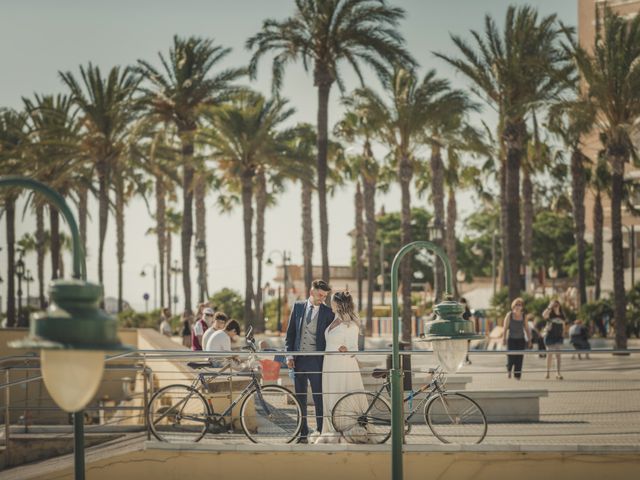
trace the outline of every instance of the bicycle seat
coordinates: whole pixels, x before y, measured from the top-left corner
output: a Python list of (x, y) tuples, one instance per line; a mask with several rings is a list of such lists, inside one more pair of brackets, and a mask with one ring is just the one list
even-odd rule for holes
[(373, 370), (372, 377), (375, 378), (380, 378), (384, 379), (387, 378), (388, 375), (388, 371), (385, 369), (376, 368)]
[(188, 361), (187, 366), (193, 369), (211, 368), (212, 366), (210, 362), (189, 362)]

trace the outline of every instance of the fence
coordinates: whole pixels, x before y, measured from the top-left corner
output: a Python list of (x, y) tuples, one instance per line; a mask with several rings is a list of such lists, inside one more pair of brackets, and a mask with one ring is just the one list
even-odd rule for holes
[[(640, 445), (640, 350), (634, 349), (622, 352), (607, 350), (591, 350), (589, 358), (577, 359), (577, 351), (566, 349), (556, 353), (562, 354), (561, 379), (556, 379), (554, 358), (550, 378), (546, 379), (547, 352), (529, 351), (510, 352), (524, 356), (522, 380), (507, 377), (505, 366), (507, 351), (470, 351), (469, 363), (457, 374), (447, 374), (446, 391), (463, 393), (477, 402), (486, 414), (489, 426), (483, 443), (510, 446), (520, 444), (565, 445), (569, 444)], [(108, 359), (104, 382), (123, 392), (121, 400), (99, 398), (87, 408), (87, 435), (98, 432), (137, 432), (142, 438), (154, 439), (146, 425), (148, 403), (155, 391), (169, 384), (190, 384), (198, 373), (186, 363), (225, 356), (221, 353), (198, 353), (182, 351), (163, 350), (130, 352)], [(11, 450), (12, 436), (28, 433), (48, 432), (60, 438), (71, 438), (72, 429), (65, 414), (50, 403), (41, 379), (37, 356), (0, 358), (4, 382), (0, 387), (3, 394), (4, 440), (7, 451)], [(371, 377), (375, 369), (385, 369), (389, 349), (357, 352), (358, 368), (348, 373), (361, 375), (365, 391), (377, 392), (385, 379)], [(227, 407), (249, 380), (235, 374), (218, 378), (219, 385), (205, 392), (210, 405), (218, 412)], [(414, 392), (426, 382), (435, 360), (431, 351), (416, 349), (402, 353), (412, 359), (405, 375), (411, 377)], [(203, 442), (252, 443), (244, 434), (235, 408), (225, 429), (207, 429)], [(405, 442), (411, 444), (437, 444), (441, 442), (426, 424), (423, 406), (410, 420)], [(274, 380), (263, 380), (263, 384), (276, 384), (294, 390), (287, 368), (282, 368)], [(309, 395), (308, 422), (311, 429), (315, 428), (313, 397)], [(415, 407), (421, 398), (415, 397), (405, 401), (405, 413)], [(260, 358), (270, 359), (285, 352), (269, 352), (257, 353)], [(328, 352), (316, 354), (326, 358), (355, 354)], [(28, 373), (28, 378), (13, 381), (12, 376), (19, 372)], [(13, 394), (18, 389), (29, 390), (22, 400)], [(240, 359), (247, 359), (247, 352), (235, 352)], [(330, 412), (325, 411), (324, 421), (330, 421)], [(382, 398), (390, 403), (387, 393), (383, 391)], [(346, 393), (325, 391), (325, 395)], [(333, 372), (324, 372), (327, 378)]]

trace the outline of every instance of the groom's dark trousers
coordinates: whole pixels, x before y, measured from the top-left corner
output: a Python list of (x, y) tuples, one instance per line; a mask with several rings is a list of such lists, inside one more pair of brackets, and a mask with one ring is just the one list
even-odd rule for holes
[[(322, 369), (323, 359), (322, 355), (307, 356), (303, 354), (299, 356), (293, 356), (294, 364), (294, 384), (296, 396), (302, 408), (303, 421), (300, 436), (305, 439), (309, 432), (307, 418), (307, 399), (308, 383), (311, 386), (316, 415), (316, 423), (318, 432), (322, 432), (323, 418), (322, 385)], [(285, 348), (287, 352), (294, 352), (299, 351), (302, 329), (302, 323), (306, 308), (307, 301), (299, 301), (294, 304), (291, 312), (285, 339)], [(334, 315), (331, 309), (323, 304), (318, 312), (316, 338), (315, 337), (316, 351), (321, 352), (325, 350), (326, 341), (324, 333), (333, 320)]]
[(295, 374), (294, 379), (296, 396), (302, 408), (303, 418), (302, 428), (300, 436), (306, 438), (309, 432), (307, 418), (307, 390), (308, 381), (312, 391), (316, 417), (316, 423), (318, 432), (322, 432), (323, 414), (322, 389), (322, 356), (295, 356)]

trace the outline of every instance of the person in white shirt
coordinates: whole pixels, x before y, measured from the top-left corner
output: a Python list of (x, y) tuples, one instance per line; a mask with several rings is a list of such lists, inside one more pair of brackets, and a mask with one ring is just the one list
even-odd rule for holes
[[(205, 351), (220, 352), (231, 352), (231, 343), (240, 333), (240, 326), (238, 322), (234, 320), (230, 320), (223, 330), (219, 330), (209, 337), (208, 341), (204, 349)], [(210, 363), (215, 367), (223, 367), (227, 363), (225, 358), (221, 357), (210, 357)]]
[(212, 311), (208, 314), (205, 310), (205, 316), (207, 323), (209, 327), (204, 333), (202, 337), (202, 345), (204, 350), (206, 350), (206, 346), (208, 341), (213, 334), (217, 331), (224, 330), (226, 323), (229, 319), (228, 319), (227, 315), (220, 311), (213, 314), (213, 309), (207, 309)]

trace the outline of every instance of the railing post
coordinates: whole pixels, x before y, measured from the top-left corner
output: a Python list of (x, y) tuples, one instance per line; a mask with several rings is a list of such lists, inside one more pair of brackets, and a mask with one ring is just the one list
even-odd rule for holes
[(147, 440), (150, 440), (151, 438), (150, 426), (148, 422), (148, 406), (149, 400), (148, 402), (149, 397), (148, 382), (148, 373), (146, 365), (146, 361), (143, 365), (143, 413), (144, 419), (143, 417), (143, 422), (146, 427), (147, 433)]
[[(10, 387), (8, 386), (5, 389), (5, 451), (6, 465), (9, 466), (10, 464), (10, 454), (11, 450), (10, 445)], [(7, 385), (10, 383), (10, 369), (6, 367), (5, 372), (5, 382)]]

